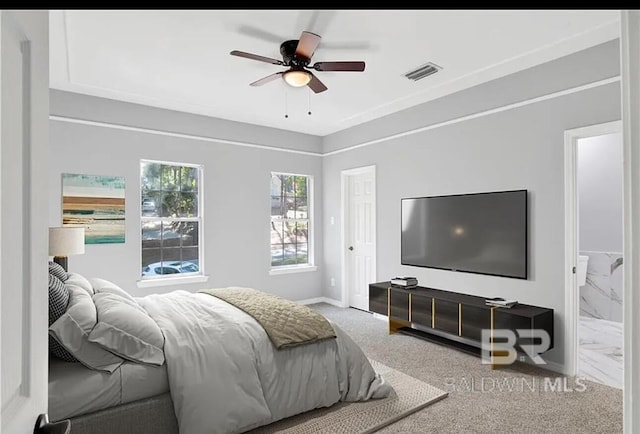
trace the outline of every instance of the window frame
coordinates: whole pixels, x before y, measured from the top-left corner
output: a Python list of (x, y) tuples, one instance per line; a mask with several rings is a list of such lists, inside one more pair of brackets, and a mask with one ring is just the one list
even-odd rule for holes
[[(290, 221), (294, 222), (299, 221), (307, 221), (307, 262), (303, 264), (272, 265), (271, 250), (271, 228), (269, 228), (269, 274), (274, 275), (313, 271), (318, 270), (315, 264), (314, 249), (314, 228), (315, 230), (314, 217), (315, 210), (314, 201), (314, 179), (313, 175), (300, 173), (294, 173), (278, 171), (271, 171), (269, 175), (269, 218), (269, 223), (276, 221), (285, 222)], [(274, 219), (273, 215), (271, 215), (271, 182), (274, 175), (295, 176), (301, 176), (307, 178), (307, 204), (308, 210), (306, 219), (295, 218), (291, 219), (287, 218)]]
[[(203, 244), (204, 238), (204, 212), (203, 193), (204, 165), (200, 164), (141, 158), (139, 161), (139, 174), (138, 178), (139, 188), (138, 210), (140, 242), (139, 245), (139, 274), (137, 285), (139, 287), (161, 286), (182, 283), (187, 283), (206, 282), (208, 277), (205, 273), (204, 248)], [(143, 242), (142, 237), (142, 229), (145, 221), (175, 221), (196, 222), (198, 226), (198, 272), (167, 274), (147, 276), (142, 275), (143, 266), (142, 259)], [(179, 167), (187, 167), (197, 169), (197, 217), (177, 217), (177, 218), (154, 216), (143, 216), (142, 211), (143, 190), (142, 187), (142, 165), (145, 163), (151, 163)]]

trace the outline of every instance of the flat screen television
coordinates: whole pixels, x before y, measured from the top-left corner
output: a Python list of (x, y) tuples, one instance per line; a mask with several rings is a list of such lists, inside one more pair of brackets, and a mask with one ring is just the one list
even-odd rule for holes
[(506, 191), (401, 199), (401, 263), (405, 265), (449, 270), (523, 279), (527, 279), (528, 235), (527, 190)]

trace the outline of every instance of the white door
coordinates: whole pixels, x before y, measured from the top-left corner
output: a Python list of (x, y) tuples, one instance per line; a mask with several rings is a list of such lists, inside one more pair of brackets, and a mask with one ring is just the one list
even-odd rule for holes
[(347, 297), (349, 306), (368, 311), (369, 307), (368, 284), (376, 282), (376, 243), (375, 166), (343, 171), (345, 179), (345, 199), (343, 204), (345, 212), (345, 277)]
[(46, 166), (48, 135), (49, 92), (48, 85), (48, 11), (11, 11), (1, 10), (0, 15), (0, 277), (0, 370), (1, 395), (0, 430), (3, 434), (33, 433), (38, 415), (47, 411), (47, 393), (48, 345), (47, 236), (48, 196)]

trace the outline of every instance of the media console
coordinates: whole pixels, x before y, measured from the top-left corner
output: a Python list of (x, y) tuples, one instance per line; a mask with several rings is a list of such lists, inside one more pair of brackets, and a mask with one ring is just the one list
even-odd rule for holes
[(451, 346), (474, 355), (481, 355), (483, 329), (490, 330), (492, 337), (494, 329), (510, 329), (517, 338), (515, 348), (527, 344), (531, 345), (541, 342), (530, 337), (521, 336), (527, 333), (518, 334), (516, 330), (528, 330), (541, 329), (547, 332), (551, 341), (547, 350), (553, 348), (553, 327), (554, 313), (553, 309), (523, 304), (518, 304), (510, 308), (487, 306), (483, 297), (418, 286), (414, 289), (406, 289), (392, 286), (389, 281), (369, 284), (369, 311), (388, 316), (389, 333), (404, 333), (434, 342)]

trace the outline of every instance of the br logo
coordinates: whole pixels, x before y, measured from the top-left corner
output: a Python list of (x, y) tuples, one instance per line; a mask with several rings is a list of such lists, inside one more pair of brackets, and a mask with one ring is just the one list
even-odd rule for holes
[(522, 351), (536, 364), (547, 364), (539, 354), (549, 349), (551, 340), (549, 335), (545, 330), (539, 329), (519, 329), (515, 330), (505, 329), (483, 329), (481, 334), (482, 364), (499, 364), (504, 365), (511, 364), (516, 360), (518, 353), (518, 348)]

